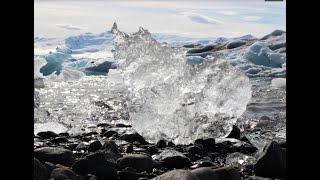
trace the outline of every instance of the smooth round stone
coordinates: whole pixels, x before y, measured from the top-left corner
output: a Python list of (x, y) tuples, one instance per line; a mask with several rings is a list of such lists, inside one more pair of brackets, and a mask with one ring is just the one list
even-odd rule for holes
[(89, 151), (90, 152), (94, 152), (100, 149), (102, 146), (101, 142), (97, 140), (93, 140), (89, 142), (88, 152)]
[(158, 163), (148, 156), (140, 154), (130, 154), (123, 157), (119, 160), (119, 166), (122, 170), (123, 169), (127, 167), (131, 167), (137, 170), (142, 172), (143, 171), (151, 171), (153, 167)]
[(165, 140), (162, 139), (160, 140), (156, 143), (156, 146), (159, 148), (164, 148), (168, 145), (167, 144)]

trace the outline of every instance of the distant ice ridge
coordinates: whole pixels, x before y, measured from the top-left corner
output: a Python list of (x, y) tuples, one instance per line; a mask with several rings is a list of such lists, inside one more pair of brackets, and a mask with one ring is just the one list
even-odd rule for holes
[(148, 141), (155, 142), (160, 139), (164, 138), (178, 144), (187, 144), (193, 142), (196, 138), (211, 137), (222, 137), (227, 135), (231, 130), (233, 125), (246, 109), (247, 104), (251, 98), (251, 85), (247, 77), (228, 63), (223, 55), (218, 53), (206, 57), (203, 62), (193, 64), (187, 63), (185, 48), (172, 48), (163, 43), (159, 43), (151, 37), (151, 33), (141, 27), (138, 32), (129, 35), (119, 30), (115, 23), (112, 29), (115, 50), (114, 59), (123, 76), (126, 85), (128, 90), (130, 121), (134, 129)]

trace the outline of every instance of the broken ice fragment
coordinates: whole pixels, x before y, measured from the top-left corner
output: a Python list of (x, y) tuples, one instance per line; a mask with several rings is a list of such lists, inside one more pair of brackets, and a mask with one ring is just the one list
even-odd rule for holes
[(128, 92), (130, 120), (133, 128), (149, 142), (156, 142), (160, 139), (164, 139), (172, 141), (176, 144), (188, 144), (199, 138), (212, 137), (223, 137), (230, 133), (232, 126), (245, 110), (248, 103), (251, 97), (251, 85), (247, 77), (228, 63), (222, 54), (215, 54), (205, 57), (203, 63), (191, 65), (187, 63), (186, 56), (186, 50), (183, 48), (172, 48), (153, 39), (147, 30), (140, 28), (138, 32), (128, 35), (118, 29), (115, 23), (112, 30), (115, 49), (114, 60), (124, 79)]

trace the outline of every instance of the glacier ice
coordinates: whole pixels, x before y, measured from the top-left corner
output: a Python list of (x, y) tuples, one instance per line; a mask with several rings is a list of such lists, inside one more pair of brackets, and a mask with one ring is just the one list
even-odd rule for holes
[(211, 56), (207, 56), (202, 63), (191, 65), (186, 62), (186, 49), (182, 48), (172, 48), (163, 43), (159, 43), (153, 39), (148, 31), (142, 28), (137, 32), (130, 35), (120, 31), (115, 23), (112, 29), (113, 41), (115, 48), (115, 52), (114, 56), (115, 62), (123, 77), (128, 91), (128, 104), (130, 119), (133, 128), (149, 142), (155, 142), (161, 138), (165, 138), (172, 141), (177, 144), (187, 144), (193, 142), (196, 138), (211, 137), (223, 137), (230, 133), (232, 126), (245, 110), (247, 104), (251, 98), (251, 85), (247, 77), (228, 63), (223, 55), (216, 53)]
[(49, 75), (55, 72), (58, 76), (59, 75), (62, 69), (62, 64), (67, 60), (73, 57), (70, 57), (72, 56), (66, 54), (60, 53), (52, 53), (44, 57), (44, 59), (48, 62), (45, 65), (40, 68), (40, 72), (45, 76)]
[(253, 164), (257, 161), (256, 160), (254, 157), (250, 156), (244, 154), (239, 152), (235, 152), (235, 153), (228, 154), (226, 158), (226, 164), (236, 164), (234, 165), (239, 164), (244, 166), (247, 165)]
[(286, 88), (286, 78), (276, 78), (272, 80), (271, 85), (272, 86), (278, 88)]
[(254, 64), (259, 65), (276, 68), (281, 68), (284, 63), (286, 62), (286, 58), (282, 54), (274, 52), (268, 47), (263, 43), (258, 41), (259, 42), (256, 42), (247, 49), (244, 54), (243, 57)]

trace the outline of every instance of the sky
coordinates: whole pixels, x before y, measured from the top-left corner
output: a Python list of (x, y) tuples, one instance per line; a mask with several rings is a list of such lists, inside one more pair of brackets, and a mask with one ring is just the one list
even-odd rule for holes
[(236, 37), (244, 35), (251, 34), (257, 37), (261, 37), (271, 32), (276, 29), (286, 30), (286, 7), (285, 2), (267, 2), (254, 0), (240, 1), (175, 1), (84, 1), (44, 1), (36, 0), (34, 4), (34, 36), (48, 38), (73, 36), (88, 32), (95, 33), (99, 33), (110, 30), (114, 22), (117, 22), (119, 29), (129, 33), (137, 31), (140, 26), (148, 30), (152, 33), (162, 33), (193, 38), (220, 37)]

